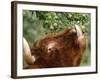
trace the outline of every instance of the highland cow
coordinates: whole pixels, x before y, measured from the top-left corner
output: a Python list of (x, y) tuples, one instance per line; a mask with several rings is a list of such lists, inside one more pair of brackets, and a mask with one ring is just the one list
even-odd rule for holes
[(36, 46), (34, 47), (32, 47), (31, 51), (31, 55), (29, 56), (34, 56), (34, 59), (35, 57), (33, 64), (31, 61), (31, 65), (30, 63), (27, 68), (45, 68), (60, 67), (68, 67), (79, 66), (81, 62), (86, 46), (86, 38), (84, 34), (79, 26), (75, 25), (75, 27), (74, 28), (66, 29), (65, 31), (57, 33), (58, 34), (52, 35), (48, 35), (44, 38), (37, 42)]

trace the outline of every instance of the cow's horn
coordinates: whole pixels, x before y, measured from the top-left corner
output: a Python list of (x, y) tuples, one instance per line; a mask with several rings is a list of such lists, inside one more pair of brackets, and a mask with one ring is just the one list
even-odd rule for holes
[(23, 40), (23, 50), (25, 63), (30, 64), (34, 64), (35, 60), (35, 57), (31, 55), (31, 51), (27, 41), (24, 37)]
[(81, 26), (75, 25), (75, 27), (77, 34), (78, 38), (80, 36), (82, 36), (82, 31), (80, 27)]

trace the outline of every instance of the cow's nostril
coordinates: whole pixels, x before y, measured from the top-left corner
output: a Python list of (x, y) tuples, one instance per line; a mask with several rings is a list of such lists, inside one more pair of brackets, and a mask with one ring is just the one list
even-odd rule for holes
[(57, 52), (58, 51), (55, 47), (54, 50), (54, 52)]
[(50, 48), (49, 47), (48, 52), (53, 52), (53, 53), (58, 51), (57, 48)]

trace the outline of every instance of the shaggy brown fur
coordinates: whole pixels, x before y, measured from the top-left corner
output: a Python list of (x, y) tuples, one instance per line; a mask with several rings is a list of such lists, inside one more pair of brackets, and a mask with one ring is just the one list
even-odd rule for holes
[[(33, 46), (32, 51), (32, 56), (33, 54), (36, 58), (36, 60), (34, 64), (35, 65), (30, 65), (29, 69), (30, 68), (45, 68), (60, 67), (66, 67), (79, 66), (82, 58), (82, 56), (84, 52), (86, 45), (86, 41), (85, 37), (82, 41), (82, 42), (78, 42), (78, 40), (77, 33), (71, 29), (69, 29), (65, 30), (65, 31), (58, 34), (54, 36), (50, 35), (52, 36), (47, 36), (43, 39), (38, 42), (35, 49)], [(80, 44), (82, 43), (82, 45)]]

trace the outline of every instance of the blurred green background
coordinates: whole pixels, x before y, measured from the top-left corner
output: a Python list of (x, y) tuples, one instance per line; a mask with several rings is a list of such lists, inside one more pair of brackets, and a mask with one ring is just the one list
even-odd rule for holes
[(70, 27), (74, 26), (75, 24), (80, 25), (83, 31), (84, 31), (88, 41), (87, 47), (82, 61), (81, 64), (81, 66), (86, 66), (91, 64), (90, 57), (91, 59), (91, 54), (90, 50), (91, 46), (90, 37), (90, 32), (91, 28), (90, 30), (91, 23), (90, 25), (91, 21), (91, 14), (87, 13), (83, 13), (67, 12), (56, 12), (40, 11), (35, 11), (27, 10), (23, 10), (23, 36), (25, 37), (28, 42), (30, 47), (34, 46), (33, 45), (33, 43), (34, 43), (38, 40), (44, 37), (47, 33), (52, 32), (52, 33), (54, 32), (58, 32), (62, 31), (67, 28)]

